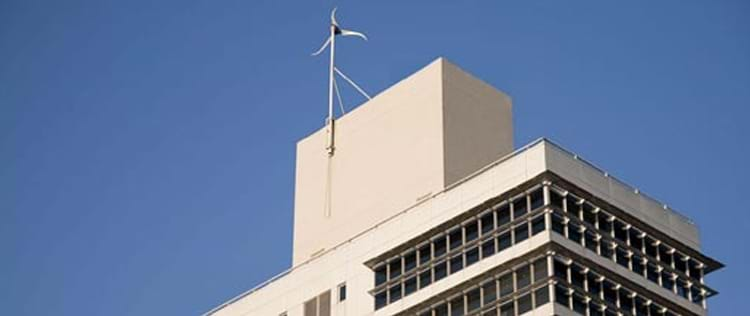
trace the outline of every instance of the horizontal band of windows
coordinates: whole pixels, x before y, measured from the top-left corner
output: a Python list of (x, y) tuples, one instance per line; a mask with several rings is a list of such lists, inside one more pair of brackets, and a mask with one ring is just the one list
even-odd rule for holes
[[(599, 306), (598, 310), (604, 312), (608, 310), (625, 312), (629, 315), (648, 316), (649, 310), (660, 311), (650, 316), (678, 315), (675, 311), (670, 311), (665, 307), (653, 302), (654, 298), (646, 296), (641, 293), (630, 289), (608, 278), (605, 273), (598, 272), (570, 259), (558, 255), (554, 257), (552, 267), (555, 286), (555, 301), (577, 312), (581, 311), (581, 301), (588, 302), (590, 301)], [(594, 315), (605, 315), (606, 313), (598, 314), (595, 311)], [(560, 288), (564, 288), (566, 292), (560, 292)], [(578, 293), (576, 298), (573, 292)]]
[(567, 238), (572, 241), (582, 245), (587, 249), (604, 257), (654, 283), (692, 302), (705, 308), (705, 299), (716, 292), (683, 274), (676, 273), (670, 268), (665, 267), (652, 258), (647, 257), (626, 245), (603, 237), (597, 232), (582, 227), (575, 219), (571, 220), (567, 216), (559, 214), (556, 210), (552, 215), (551, 225), (553, 231)]
[[(399, 274), (394, 278), (380, 284), (370, 291), (377, 298), (379, 294), (381, 301), (387, 304), (397, 301), (402, 297), (411, 294), (463, 269), (503, 251), (546, 230), (545, 214), (540, 214), (514, 226), (508, 227), (486, 239), (482, 239), (470, 247), (465, 247), (458, 251), (424, 263), (417, 268), (403, 274)], [(376, 279), (383, 276), (386, 271), (381, 271), (380, 277), (376, 270)], [(389, 293), (387, 299), (383, 301), (385, 292)]]
[[(374, 267), (375, 288), (384, 287), (410, 277), (426, 267), (447, 258), (452, 258), (481, 246), (481, 259), (490, 256), (530, 237), (546, 229), (545, 220), (542, 214), (536, 215), (542, 211), (541, 207), (520, 214), (516, 217), (510, 215), (514, 207), (506, 209), (502, 207), (490, 212), (493, 225), (485, 226), (488, 220), (487, 214), (478, 217), (474, 220), (467, 221), (462, 225), (433, 237), (415, 247), (408, 250), (398, 256), (382, 262)], [(531, 197), (543, 193), (541, 186), (526, 196), (530, 205), (538, 206)], [(500, 214), (508, 214), (508, 220), (494, 221), (497, 217), (506, 217)], [(470, 257), (465, 264), (473, 264), (474, 257)], [(510, 202), (505, 202), (504, 206), (515, 204)]]
[(539, 306), (549, 302), (550, 293), (548, 285), (550, 281), (548, 263), (550, 261), (548, 256), (542, 256), (489, 277), (478, 279), (450, 290), (446, 293), (442, 293), (425, 301), (429, 307), (422, 308), (416, 307), (396, 315), (435, 316), (439, 315), (456, 316), (460, 315), (496, 312), (501, 310), (505, 312), (501, 315), (516, 315), (511, 312), (518, 311), (523, 313), (533, 306)]
[(673, 266), (676, 270), (700, 280), (705, 272), (706, 264), (680, 252), (673, 247), (645, 233), (643, 229), (636, 228), (632, 224), (620, 219), (593, 203), (577, 196), (556, 185), (552, 185), (549, 191), (550, 204), (558, 209), (587, 224), (598, 229), (607, 236), (629, 244), (635, 248), (669, 266)]

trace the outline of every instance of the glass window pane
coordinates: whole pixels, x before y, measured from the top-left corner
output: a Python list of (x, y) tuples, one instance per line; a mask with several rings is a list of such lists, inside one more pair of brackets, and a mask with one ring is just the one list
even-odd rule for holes
[(543, 206), (544, 205), (544, 201), (543, 188), (540, 187), (529, 194), (531, 202), (531, 206), (530, 208), (532, 211), (537, 209)]
[(450, 301), (451, 316), (460, 316), (464, 315), (464, 296), (460, 296)]
[(549, 190), (550, 196), (550, 201), (553, 206), (557, 206), (558, 208), (563, 209), (563, 198), (561, 194), (560, 194), (555, 190), (551, 189)]
[(386, 291), (383, 291), (379, 293), (376, 293), (375, 298), (375, 308), (376, 310), (381, 308), (385, 306), (387, 303), (387, 296)]
[(467, 243), (476, 239), (479, 235), (478, 228), (479, 223), (477, 222), (471, 222), (464, 227), (465, 231), (465, 237), (466, 243)]
[(378, 286), (386, 282), (387, 280), (387, 266), (384, 264), (375, 269), (375, 285)]
[(392, 303), (397, 301), (401, 299), (402, 290), (401, 288), (401, 284), (397, 284), (389, 288), (389, 303)]
[(532, 235), (535, 235), (545, 230), (546, 229), (545, 225), (545, 219), (544, 215), (540, 215), (542, 216), (538, 216), (532, 220)]
[(555, 286), (555, 302), (564, 306), (570, 307), (570, 296), (567, 289), (558, 284), (558, 285)]
[(500, 227), (509, 223), (511, 219), (510, 212), (510, 208), (509, 204), (505, 203), (498, 208), (497, 213), (497, 226)]
[(583, 236), (580, 230), (580, 228), (579, 224), (575, 223), (571, 221), (571, 222), (568, 223), (568, 239), (578, 244), (582, 244), (582, 238)]
[(547, 259), (546, 257), (542, 257), (534, 262), (533, 264), (534, 272), (534, 282), (538, 282), (542, 280), (547, 277)]
[(456, 228), (449, 233), (450, 250), (454, 250), (458, 248), (463, 244), (462, 229), (460, 228)]
[(497, 238), (498, 246), (498, 251), (501, 251), (508, 248), (512, 245), (511, 232), (507, 231), (498, 236)]
[(510, 301), (504, 304), (500, 307), (500, 315), (503, 316), (514, 316), (514, 301)]
[(528, 209), (526, 196), (523, 196), (513, 201), (513, 218), (515, 219), (519, 218), (527, 213), (528, 213)]
[(416, 251), (411, 252), (404, 255), (404, 268), (406, 272), (410, 271), (415, 268), (416, 268), (417, 264)]
[(438, 306), (437, 306), (434, 311), (435, 311), (435, 316), (448, 316), (448, 308), (447, 304), (442, 304)]
[(480, 290), (481, 289), (478, 288), (471, 290), (466, 294), (466, 300), (467, 310), (471, 312), (477, 309), (481, 306), (480, 295)]
[(493, 281), (486, 283), (482, 286), (483, 296), (483, 303), (486, 305), (494, 301), (497, 297), (497, 288), (496, 283), (493, 279)]
[(420, 289), (425, 287), (431, 284), (432, 280), (432, 270), (429, 269), (424, 271), (419, 274), (419, 287)]
[(538, 307), (549, 302), (549, 294), (548, 287), (544, 287), (540, 288), (535, 291), (535, 301), (536, 307)]
[(446, 252), (446, 240), (445, 236), (441, 236), (434, 240), (433, 239), (434, 253), (434, 257), (437, 258), (445, 254)]
[(475, 263), (479, 260), (479, 247), (475, 247), (470, 249), (466, 252), (466, 266), (469, 266)]
[(488, 212), (481, 217), (482, 235), (484, 235), (488, 234), (494, 230), (494, 215), (492, 212)]
[(531, 310), (532, 308), (532, 303), (531, 294), (529, 293), (518, 298), (517, 302), (518, 314), (519, 315), (523, 314)]
[(513, 293), (513, 277), (512, 273), (509, 273), (504, 275), (499, 278), (500, 296), (501, 297), (503, 297), (509, 295)]
[(402, 269), (401, 262), (401, 258), (395, 258), (397, 259), (392, 259), (389, 263), (390, 279), (394, 279), (401, 275)]
[(457, 272), (463, 269), (463, 256), (464, 255), (460, 254), (450, 259), (450, 273), (452, 274)]
[(515, 271), (516, 275), (516, 289), (522, 289), (527, 286), (531, 284), (530, 267), (527, 265), (520, 267)]
[(529, 238), (529, 234), (528, 223), (524, 221), (524, 222), (520, 223), (519, 226), (515, 227), (514, 231), (515, 237), (515, 243), (518, 243), (523, 241)]
[(493, 255), (495, 252), (495, 240), (496, 239), (492, 238), (487, 240), (482, 244), (482, 258), (486, 258)]
[(560, 215), (556, 213), (552, 213), (552, 230), (563, 236), (565, 236), (565, 229), (564, 218)]
[(441, 262), (434, 265), (433, 270), (434, 281), (436, 281), (440, 280), (445, 277), (446, 277), (447, 273), (447, 264), (446, 260)]
[(406, 280), (404, 283), (404, 296), (406, 296), (416, 291), (417, 289), (417, 278), (416, 276)]
[(419, 254), (420, 260), (419, 258), (420, 265), (424, 265), (425, 264), (431, 260), (431, 247), (429, 243), (420, 248), (419, 250)]

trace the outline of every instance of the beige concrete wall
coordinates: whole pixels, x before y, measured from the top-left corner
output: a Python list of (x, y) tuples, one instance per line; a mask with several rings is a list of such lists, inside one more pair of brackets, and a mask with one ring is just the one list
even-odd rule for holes
[[(423, 69), (388, 89), (336, 121), (335, 153), (329, 161), (325, 148), (327, 134), (324, 128), (297, 143), (293, 264), (296, 265), (349, 238), (443, 188), (512, 150), (512, 131), (509, 97), (472, 77), (443, 59), (438, 59)], [(326, 198), (330, 199), (330, 216), (326, 216)]]
[(449, 185), (482, 167), (513, 151), (513, 131), (511, 101), (510, 97), (463, 71), (456, 66), (446, 61), (443, 65), (443, 109), (445, 184)]

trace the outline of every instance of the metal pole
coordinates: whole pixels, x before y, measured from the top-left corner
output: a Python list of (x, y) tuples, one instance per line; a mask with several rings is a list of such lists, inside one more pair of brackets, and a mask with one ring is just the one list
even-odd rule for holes
[(330, 54), (329, 77), (329, 96), (328, 113), (327, 126), (328, 140), (326, 148), (329, 156), (332, 156), (334, 152), (334, 115), (333, 111), (334, 77), (334, 64), (335, 42), (335, 36), (336, 26), (332, 24), (330, 31)]

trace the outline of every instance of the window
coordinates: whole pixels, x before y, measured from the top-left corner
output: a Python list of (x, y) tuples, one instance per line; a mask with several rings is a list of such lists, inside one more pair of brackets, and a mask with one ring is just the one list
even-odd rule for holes
[(466, 266), (472, 265), (472, 264), (476, 263), (479, 259), (479, 247), (475, 247), (470, 249), (466, 252)]
[(541, 187), (530, 193), (531, 207), (532, 211), (537, 209), (543, 206), (544, 204), (544, 197), (543, 190)]
[(450, 247), (451, 251), (456, 249), (460, 247), (463, 244), (462, 231), (460, 227), (453, 230), (449, 233)]
[(663, 269), (661, 278), (662, 282), (662, 287), (671, 291), (674, 291), (674, 280), (673, 275), (665, 270), (664, 271)]
[(617, 302), (617, 292), (615, 289), (615, 284), (612, 283), (608, 281), (604, 281), (603, 286), (603, 293), (604, 299), (607, 303), (611, 305), (616, 306)]
[(384, 264), (376, 268), (375, 269), (375, 285), (378, 286), (386, 282), (387, 280), (387, 268), (385, 264)]
[(411, 252), (406, 254), (404, 257), (404, 271), (407, 272), (411, 271), (412, 269), (416, 268), (417, 264), (416, 252), (415, 251), (411, 251)]
[(485, 236), (483, 235), (489, 234), (493, 229), (494, 231), (494, 214), (491, 212), (489, 212), (485, 214), (480, 218), (482, 235)]
[(497, 238), (498, 246), (498, 251), (501, 251), (508, 248), (512, 245), (511, 232), (507, 231), (498, 236)]
[(617, 263), (625, 268), (629, 268), (629, 255), (628, 251), (621, 247), (617, 247), (616, 250), (617, 257), (616, 260)]
[(568, 212), (570, 217), (579, 217), (580, 206), (577, 202), (577, 198), (573, 197), (572, 195), (568, 195), (566, 198), (566, 212)]
[(481, 306), (481, 302), (480, 300), (481, 296), (479, 287), (475, 289), (471, 290), (466, 294), (466, 301), (467, 309), (470, 313), (471, 312), (477, 309)]
[(598, 251), (598, 241), (597, 234), (592, 231), (587, 229), (584, 233), (585, 241), (585, 247), (590, 250), (596, 252)]
[(486, 240), (481, 246), (482, 250), (482, 258), (486, 258), (493, 255), (495, 252), (495, 240), (494, 238)]
[(389, 303), (392, 303), (397, 301), (401, 299), (401, 285), (400, 283), (393, 286), (389, 289)]
[(664, 263), (668, 266), (672, 266), (672, 254), (669, 248), (663, 245), (659, 245), (659, 260)]
[(490, 303), (494, 301), (497, 297), (497, 286), (495, 280), (486, 283), (482, 285), (483, 298), (483, 302), (485, 305)]
[(579, 266), (575, 264), (571, 266), (570, 274), (571, 272), (571, 284), (578, 287), (582, 289), (584, 288), (585, 280), (585, 275), (582, 268)]
[(404, 283), (404, 296), (410, 295), (411, 294), (417, 290), (417, 278), (416, 276), (409, 279), (407, 279)]
[(455, 298), (450, 301), (451, 316), (460, 316), (464, 315), (464, 299), (463, 295), (462, 295)]
[(553, 264), (554, 272), (554, 276), (563, 280), (567, 282), (568, 278), (567, 276), (568, 270), (568, 266), (564, 263), (558, 260), (554, 260), (554, 266)]
[(528, 213), (526, 196), (523, 196), (513, 201), (513, 218), (515, 219), (519, 218), (527, 213)]
[(548, 287), (546, 286), (536, 290), (534, 293), (535, 297), (535, 301), (536, 307), (538, 307), (549, 302), (549, 294)]
[(513, 277), (512, 273), (509, 273), (504, 275), (499, 278), (500, 296), (501, 297), (503, 297), (509, 295), (513, 293)]
[[(307, 301), (303, 304), (303, 316), (330, 316), (331, 295), (330, 291), (325, 291), (316, 297), (311, 299)], [(376, 308), (378, 308), (377, 305), (377, 296), (376, 299)]]
[(518, 243), (523, 241), (529, 238), (529, 231), (527, 222), (521, 222), (519, 226), (515, 227), (514, 233), (515, 235), (515, 243)]
[(563, 236), (565, 236), (565, 229), (564, 218), (560, 215), (556, 213), (552, 213), (552, 230)]
[(346, 287), (346, 283), (343, 283), (338, 286), (338, 301), (341, 302), (345, 301), (347, 297)]
[(419, 262), (420, 266), (425, 264), (431, 260), (431, 247), (429, 243), (427, 244), (422, 246), (419, 250)]
[(619, 296), (620, 300), (620, 305), (621, 309), (626, 310), (624, 311), (631, 312), (633, 309), (633, 294), (629, 291), (623, 288), (620, 288), (620, 292)]
[(513, 316), (514, 314), (514, 301), (510, 301), (504, 304), (500, 307), (500, 316)]
[(550, 201), (552, 205), (558, 207), (558, 208), (563, 209), (563, 196), (555, 190), (550, 189), (549, 191), (550, 197)]
[(600, 248), (600, 255), (611, 260), (614, 253), (614, 251), (612, 247), (611, 241), (609, 241), (604, 239), (601, 241)]
[(396, 278), (401, 275), (401, 258), (395, 258), (397, 259), (392, 259), (389, 264), (390, 275), (390, 279), (392, 279)]
[(440, 280), (445, 277), (446, 277), (447, 273), (447, 263), (446, 261), (442, 261), (442, 262), (435, 264), (433, 268), (434, 281), (436, 281)]
[[(382, 291), (382, 292), (376, 294), (375, 297), (375, 310), (379, 309), (383, 307), (387, 304), (387, 295), (386, 291)], [(307, 310), (307, 305), (305, 305), (305, 311), (308, 311)], [(305, 316), (309, 315), (307, 313), (307, 312), (305, 314)]]
[(548, 258), (544, 257), (537, 260), (533, 263), (534, 275), (534, 282), (538, 282), (546, 278), (547, 276), (547, 259)]
[(642, 233), (639, 231), (635, 229), (630, 229), (629, 233), (630, 241), (631, 246), (639, 250), (639, 251), (643, 251), (643, 243)]
[(545, 219), (544, 215), (540, 215), (542, 216), (537, 216), (536, 218), (532, 219), (532, 235), (535, 235), (545, 230), (546, 229), (545, 224)]
[(497, 222), (498, 220), (497, 226), (500, 227), (509, 223), (511, 219), (510, 214), (510, 208), (509, 204), (502, 204), (497, 211)]
[(643, 276), (644, 275), (645, 267), (642, 257), (641, 257), (637, 255), (633, 255), (632, 258), (632, 271), (638, 274)]
[(531, 294), (529, 293), (518, 298), (517, 305), (518, 311), (518, 315), (524, 314), (532, 309), (532, 305)]
[(435, 316), (448, 316), (448, 309), (447, 304), (441, 304), (435, 308)]
[(441, 236), (434, 240), (433, 239), (434, 253), (434, 257), (437, 258), (445, 254), (446, 252), (446, 241), (445, 236)]
[(568, 239), (578, 244), (582, 244), (582, 238), (583, 236), (581, 232), (581, 228), (578, 223), (571, 222), (569, 223), (568, 224)]
[(424, 271), (419, 274), (419, 287), (420, 289), (425, 287), (431, 284), (431, 279), (432, 275), (431, 274), (432, 270), (428, 270), (430, 269)]
[(463, 256), (464, 255), (460, 254), (450, 259), (450, 273), (452, 274), (457, 272), (463, 269)]
[(645, 246), (645, 250), (646, 254), (652, 257), (656, 258), (657, 256), (657, 249), (655, 245), (655, 240), (647, 236), (644, 238)]
[(525, 265), (521, 267), (520, 267), (515, 271), (516, 275), (516, 289), (520, 289), (524, 288), (530, 284), (531, 282), (530, 267), (529, 265)]
[(467, 243), (474, 240), (478, 237), (478, 222), (471, 222), (465, 226), (465, 235), (466, 241)]
[(583, 203), (582, 206), (583, 221), (589, 224), (593, 227), (595, 227), (597, 218), (596, 214), (594, 212), (595, 208), (589, 203)]
[(624, 242), (622, 243), (627, 243), (627, 235), (628, 233), (623, 222), (619, 220), (618, 220), (613, 221), (614, 238), (618, 240)]
[(570, 296), (570, 295), (567, 289), (562, 286), (558, 284), (555, 287), (555, 302), (564, 306), (569, 306)]
[(649, 280), (658, 284), (659, 282), (659, 276), (660, 274), (658, 268), (653, 264), (648, 264), (647, 267), (647, 277)]
[(572, 296), (573, 308), (574, 311), (580, 314), (585, 315), (586, 315), (586, 311), (587, 307), (586, 300), (583, 296), (582, 296), (578, 294)]
[(598, 221), (599, 229), (603, 231), (604, 232), (606, 236), (611, 236), (612, 226), (612, 221), (609, 221), (612, 219), (609, 215), (604, 212), (599, 211), (598, 215), (599, 215)]

